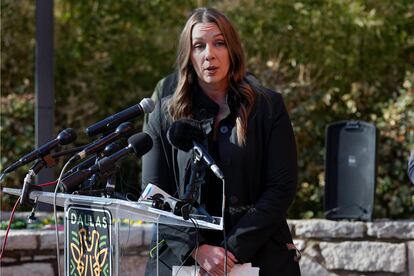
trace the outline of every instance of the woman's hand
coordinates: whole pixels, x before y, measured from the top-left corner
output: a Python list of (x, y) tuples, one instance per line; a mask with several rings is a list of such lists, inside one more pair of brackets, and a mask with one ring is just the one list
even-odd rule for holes
[[(224, 276), (225, 254), (225, 249), (221, 247), (213, 246), (207, 244), (203, 244), (196, 250), (192, 253), (192, 256), (197, 262), (201, 267), (200, 271), (200, 275), (204, 276), (206, 272), (210, 275), (215, 276)], [(237, 261), (235, 257), (231, 252), (227, 251), (227, 273), (229, 273), (234, 266)]]

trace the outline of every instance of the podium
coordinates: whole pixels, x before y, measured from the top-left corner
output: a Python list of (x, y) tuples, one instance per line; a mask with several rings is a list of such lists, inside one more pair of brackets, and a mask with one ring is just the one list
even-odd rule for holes
[[(64, 270), (66, 275), (119, 275), (120, 271), (119, 263), (120, 255), (120, 248), (119, 235), (121, 219), (139, 220), (155, 224), (158, 244), (158, 228), (159, 224), (194, 227), (194, 223), (190, 220), (186, 220), (169, 212), (153, 208), (147, 204), (141, 202), (102, 197), (56, 193), (56, 205), (64, 208), (65, 219), (64, 224), (64, 241), (65, 263)], [(218, 230), (223, 230), (223, 220), (219, 217), (214, 217), (214, 223), (208, 222), (205, 216), (191, 214), (190, 217), (199, 228)], [(28, 195), (32, 200), (54, 205), (54, 193), (34, 190)], [(22, 189), (4, 188), (3, 192), (17, 196), (21, 195)], [(155, 253), (158, 257), (158, 247)], [(158, 274), (158, 263), (157, 265), (157, 276)]]

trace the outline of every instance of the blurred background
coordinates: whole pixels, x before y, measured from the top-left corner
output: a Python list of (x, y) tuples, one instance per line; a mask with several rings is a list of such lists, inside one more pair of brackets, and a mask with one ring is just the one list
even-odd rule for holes
[[(100, 1), (54, 0), (54, 59), (55, 135), (64, 128), (73, 127), (78, 133), (77, 146), (92, 142), (82, 131), (88, 126), (108, 116), (139, 102), (142, 98), (150, 96), (158, 80), (173, 71), (179, 34), (190, 11), (197, 6), (212, 6), (226, 13), (239, 32), (245, 50), (248, 70), (254, 74), (262, 84), (283, 94), (293, 124), (298, 146), (299, 173), (298, 192), (294, 203), (289, 212), (289, 218), (323, 218), (325, 130), (330, 123), (342, 120), (361, 120), (374, 124), (378, 129), (377, 164), (377, 180), (375, 194), (374, 218), (391, 218), (395, 219), (414, 218), (414, 188), (407, 176), (407, 162), (414, 143), (414, 2), (410, 0), (368, 0), (364, 1), (338, 0), (311, 1), (265, 0), (180, 1), (142, 0)], [(0, 100), (1, 170), (34, 148), (35, 60), (35, 1), (13, 0), (1, 0), (1, 95)], [(140, 194), (140, 161), (132, 158), (123, 162), (122, 185), (125, 190)], [(9, 175), (0, 186), (20, 188), (28, 166)], [(1, 210), (9, 210), (16, 199), (1, 193)], [(133, 121), (138, 130), (142, 124), (141, 118)]]

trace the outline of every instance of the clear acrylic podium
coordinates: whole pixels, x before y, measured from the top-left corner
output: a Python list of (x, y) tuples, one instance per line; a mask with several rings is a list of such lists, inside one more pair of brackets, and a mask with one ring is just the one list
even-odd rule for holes
[[(158, 237), (158, 224), (174, 225), (188, 227), (194, 227), (193, 221), (184, 219), (169, 212), (153, 208), (146, 204), (134, 201), (128, 201), (119, 199), (68, 194), (57, 193), (56, 198), (56, 206), (64, 207), (65, 219), (65, 238), (64, 242), (65, 262), (64, 270), (66, 275), (120, 275), (119, 259), (120, 259), (119, 237), (120, 225), (122, 219), (138, 220), (155, 224), (157, 233), (157, 244), (159, 244)], [(189, 215), (200, 228), (216, 230), (223, 230), (223, 224), (222, 218), (218, 217), (214, 217), (215, 222), (213, 223), (206, 221), (204, 216), (194, 215)], [(30, 199), (54, 205), (54, 193), (50, 192), (38, 191), (32, 190), (29, 195)], [(4, 188), (3, 192), (17, 196), (21, 196), (21, 189)], [(91, 271), (91, 274), (85, 274), (85, 270)], [(158, 247), (156, 253), (158, 257)]]

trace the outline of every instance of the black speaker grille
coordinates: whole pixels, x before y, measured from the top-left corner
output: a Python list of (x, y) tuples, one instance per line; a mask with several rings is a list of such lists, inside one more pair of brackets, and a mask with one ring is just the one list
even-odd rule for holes
[(352, 219), (371, 220), (372, 216), (376, 178), (376, 130), (375, 125), (360, 121), (341, 121), (329, 125), (326, 130), (325, 188), (325, 216), (329, 219)]

